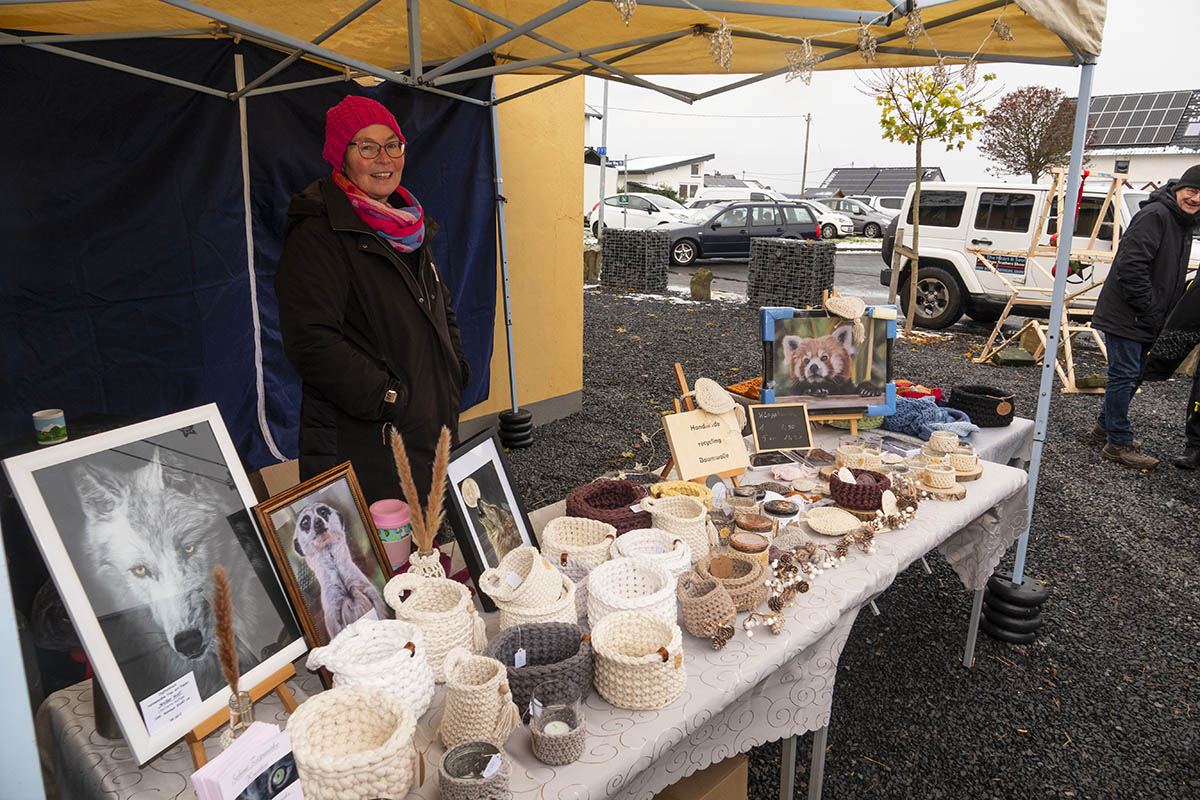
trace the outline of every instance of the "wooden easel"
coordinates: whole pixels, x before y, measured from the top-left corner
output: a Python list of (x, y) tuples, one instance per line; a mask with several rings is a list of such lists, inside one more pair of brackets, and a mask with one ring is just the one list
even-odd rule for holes
[[(285, 682), (296, 674), (293, 664), (289, 663), (249, 690), (252, 702), (256, 702), (271, 692), (275, 693), (289, 713), (294, 712), (298, 706), (290, 690)], [(207, 761), (203, 740), (229, 721), (229, 710), (221, 710), (187, 733), (184, 737), (196, 769), (202, 767)]]
[[(1016, 303), (1048, 307), (1052, 306), (1053, 272), (1039, 260), (1049, 258), (1052, 262), (1057, 256), (1057, 247), (1038, 244), (1051, 215), (1052, 197), (1057, 205), (1059, 219), (1063, 218), (1066, 206), (1064, 169), (1056, 168), (1051, 171), (1054, 177), (1051, 189), (1046, 195), (1029, 248), (1024, 251), (997, 250), (985, 248), (966, 248), (995, 276), (1006, 286), (1010, 296), (980, 355), (973, 359), (974, 363), (986, 363), (1028, 331), (1033, 331), (1041, 343), (1034, 354), (1035, 361), (1044, 358), (1049, 326), (1047, 322), (1031, 318), (1014, 334), (997, 341), (1002, 329)], [(1085, 286), (1065, 296), (1060, 337), (1062, 357), (1055, 353), (1055, 368), (1063, 384), (1062, 393), (1103, 393), (1103, 388), (1081, 388), (1077, 386), (1073, 354), (1074, 338), (1080, 335), (1091, 335), (1107, 361), (1106, 349), (1098, 331), (1091, 327), (1090, 319), (1094, 308), (1077, 303), (1080, 297), (1105, 283), (1092, 277)], [(1119, 213), (1114, 213), (1111, 247), (1107, 250), (1096, 250), (1095, 245), (1108, 209), (1120, 209), (1123, 179), (1116, 175), (1100, 173), (1088, 177), (1108, 178), (1109, 187), (1085, 248), (1071, 250), (1070, 260), (1087, 260), (1091, 262), (1111, 263), (1119, 245)], [(1050, 287), (1015, 285), (991, 262), (995, 256), (1014, 256), (1024, 258), (1028, 269), (1030, 265), (1050, 281)]]
[[(676, 362), (673, 367), (674, 373), (681, 396), (673, 398), (673, 402), (675, 413), (682, 413), (685, 406), (687, 411), (695, 410), (695, 405), (690, 395), (686, 379), (680, 363)], [(734, 486), (739, 486), (738, 479), (743, 473), (742, 469), (713, 473), (723, 478), (730, 478)], [(665, 466), (658, 475), (665, 480), (674, 467), (674, 456), (669, 456)], [(706, 478), (696, 478), (692, 482), (703, 483)], [(681, 406), (680, 397), (684, 398)]]

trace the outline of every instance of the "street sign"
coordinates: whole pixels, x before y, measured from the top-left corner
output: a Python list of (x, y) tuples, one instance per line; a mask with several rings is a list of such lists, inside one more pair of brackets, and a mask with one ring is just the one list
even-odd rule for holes
[(607, 154), (607, 147), (598, 147), (594, 149), (598, 155), (603, 156)]

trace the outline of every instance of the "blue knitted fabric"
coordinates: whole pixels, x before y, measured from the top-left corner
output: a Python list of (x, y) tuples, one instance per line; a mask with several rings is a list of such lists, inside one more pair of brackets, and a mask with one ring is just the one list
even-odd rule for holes
[(882, 426), (884, 429), (919, 437), (927, 441), (934, 430), (946, 430), (954, 432), (961, 438), (966, 438), (980, 429), (970, 421), (967, 414), (957, 409), (937, 406), (934, 396), (927, 396), (918, 398), (896, 397), (896, 413), (885, 416)]

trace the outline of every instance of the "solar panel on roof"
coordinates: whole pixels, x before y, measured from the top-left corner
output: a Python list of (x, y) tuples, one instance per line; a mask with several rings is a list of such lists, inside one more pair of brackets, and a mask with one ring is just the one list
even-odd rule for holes
[(1111, 146), (1135, 144), (1144, 145), (1169, 144), (1177, 126), (1182, 119), (1192, 95), (1190, 91), (1168, 92), (1105, 96), (1097, 99), (1090, 109), (1089, 122), (1092, 140), (1095, 146)]

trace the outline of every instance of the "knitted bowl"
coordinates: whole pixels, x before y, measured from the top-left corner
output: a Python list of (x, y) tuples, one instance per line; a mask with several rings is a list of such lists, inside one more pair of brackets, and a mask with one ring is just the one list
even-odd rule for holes
[(869, 511), (879, 509), (883, 491), (890, 489), (890, 480), (881, 473), (869, 470), (851, 468), (850, 472), (858, 482), (854, 484), (846, 483), (838, 477), (836, 472), (831, 474), (829, 480), (831, 497), (837, 505), (856, 510)]
[(571, 491), (566, 498), (566, 515), (574, 517), (582, 517), (607, 523), (615, 527), (618, 536), (632, 529), (649, 527), (653, 524), (649, 512), (630, 510), (645, 496), (646, 488), (627, 480), (601, 480), (581, 486)]
[[(582, 699), (590, 692), (593, 676), (593, 657), (590, 639), (578, 625), (559, 623), (536, 623), (515, 626), (503, 630), (489, 642), (486, 654), (504, 664), (507, 669), (509, 685), (523, 721), (528, 721), (530, 699), (535, 688), (540, 684), (551, 681), (559, 681), (566, 686), (571, 699)], [(519, 650), (524, 652), (524, 664), (519, 667), (514, 664)]]
[(708, 638), (713, 636), (719, 626), (732, 622), (736, 615), (736, 610), (732, 599), (723, 584), (715, 579), (702, 577), (694, 571), (690, 570), (677, 578), (677, 592), (685, 627), (691, 635), (701, 638)]
[(645, 498), (641, 505), (651, 513), (654, 527), (668, 531), (684, 541), (690, 549), (693, 563), (708, 554), (715, 537), (710, 535), (707, 512), (702, 502), (695, 497), (680, 495), (657, 498)]
[(703, 579), (715, 579), (724, 586), (738, 611), (750, 611), (756, 609), (767, 597), (766, 577), (766, 568), (757, 557), (740, 555), (732, 553), (726, 556), (732, 563), (732, 573), (726, 578), (715, 577), (711, 571), (711, 562), (716, 556), (707, 556), (695, 566), (696, 573)]
[(342, 800), (347, 797), (406, 797), (412, 785), (418, 759), (412, 740), (417, 720), (406, 703), (384, 689), (366, 686), (339, 686), (308, 698), (291, 716), (286, 725), (306, 799), (315, 800)]
[(593, 628), (592, 641), (595, 657), (595, 685), (602, 697), (616, 707), (631, 710), (651, 710), (665, 707), (678, 698), (686, 683), (687, 675), (683, 662), (682, 635), (679, 626), (654, 615), (639, 611), (619, 611), (607, 616)]
[(712, 490), (706, 486), (692, 481), (681, 481), (677, 480), (654, 483), (650, 488), (650, 496), (657, 498), (680, 495), (694, 497), (702, 502), (707, 510), (711, 511), (713, 497)]
[(616, 536), (616, 530), (612, 525), (592, 519), (564, 516), (550, 520), (543, 531), (541, 539), (541, 551), (547, 558), (561, 566), (565, 565), (568, 557), (572, 556), (594, 567), (610, 558), (610, 546)]
[(629, 557), (639, 561), (655, 564), (665, 569), (672, 578), (689, 570), (692, 562), (691, 550), (687, 543), (670, 532), (655, 528), (632, 530), (616, 540), (612, 546), (612, 558)]
[[(408, 572), (394, 577), (384, 586), (384, 600), (395, 611), (396, 619), (412, 622), (420, 628), (423, 634), (428, 659), (436, 682), (444, 682), (444, 661), (447, 653), (453, 648), (462, 646), (476, 652), (486, 645), (486, 626), (477, 611), (468, 589), (462, 584), (449, 579), (425, 577)], [(400, 599), (403, 592), (411, 592), (406, 600)]]
[[(497, 603), (499, 614), (499, 628), (503, 630), (517, 625), (534, 623), (559, 622), (574, 624), (579, 620), (576, 595), (577, 587), (573, 579), (566, 574), (556, 570), (556, 574), (560, 583), (560, 593), (557, 599), (543, 605), (529, 607), (517, 604)], [(577, 563), (572, 556), (569, 563)]]
[(674, 579), (661, 567), (650, 563), (642, 563), (626, 556), (609, 561), (593, 569), (588, 578), (588, 619), (593, 628), (607, 615), (624, 610), (639, 610), (656, 616), (673, 624), (677, 617)]
[(477, 586), (499, 604), (535, 608), (555, 601), (561, 594), (559, 574), (550, 562), (534, 547), (525, 545), (511, 550), (502, 558), (498, 567), (486, 569), (481, 574)]
[(1014, 394), (998, 388), (981, 385), (959, 385), (952, 387), (947, 405), (962, 411), (968, 415), (972, 423), (981, 427), (1002, 427), (1010, 424), (1015, 413), (1015, 399)]
[(428, 661), (422, 631), (416, 624), (395, 619), (375, 620), (361, 618), (345, 628), (326, 646), (312, 648), (305, 664), (310, 671), (323, 667), (333, 672), (333, 685), (366, 685), (384, 688), (406, 702), (418, 717), (425, 713), (433, 696), (434, 680), (432, 669)]

